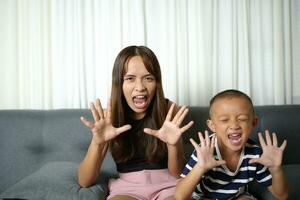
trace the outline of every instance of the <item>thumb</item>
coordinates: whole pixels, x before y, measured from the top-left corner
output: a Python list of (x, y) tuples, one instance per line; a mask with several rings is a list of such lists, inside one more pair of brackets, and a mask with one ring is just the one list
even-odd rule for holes
[(125, 132), (130, 129), (131, 129), (131, 125), (124, 125), (124, 126), (117, 128), (116, 131), (117, 135), (121, 134), (121, 133)]
[(258, 163), (259, 163), (260, 159), (259, 161), (259, 158), (253, 158), (249, 160), (249, 164)]
[(147, 134), (155, 136), (156, 132), (155, 130), (148, 128), (144, 128), (144, 132)]
[(224, 160), (218, 160), (217, 162), (218, 166), (223, 165), (227, 164), (226, 163), (226, 161)]

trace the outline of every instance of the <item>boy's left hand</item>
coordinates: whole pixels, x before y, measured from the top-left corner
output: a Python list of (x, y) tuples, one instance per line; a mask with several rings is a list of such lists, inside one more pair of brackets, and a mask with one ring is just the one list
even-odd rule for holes
[(264, 139), (261, 133), (258, 133), (259, 141), (261, 146), (263, 150), (263, 154), (259, 158), (255, 158), (250, 160), (249, 163), (259, 163), (265, 166), (270, 170), (275, 169), (281, 166), (282, 162), (283, 154), (285, 148), (287, 144), (286, 140), (282, 143), (280, 147), (278, 147), (278, 142), (277, 138), (276, 133), (272, 133), (272, 138), (271, 140), (270, 134), (268, 130), (265, 131), (266, 142)]

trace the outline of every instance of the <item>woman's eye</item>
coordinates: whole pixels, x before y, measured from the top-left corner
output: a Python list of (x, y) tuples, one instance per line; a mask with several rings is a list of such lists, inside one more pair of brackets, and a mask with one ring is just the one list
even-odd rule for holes
[(134, 79), (131, 77), (125, 77), (124, 80), (126, 81), (130, 81)]
[(150, 77), (146, 77), (145, 79), (150, 82), (151, 81), (155, 80), (153, 79), (155, 78), (148, 76)]

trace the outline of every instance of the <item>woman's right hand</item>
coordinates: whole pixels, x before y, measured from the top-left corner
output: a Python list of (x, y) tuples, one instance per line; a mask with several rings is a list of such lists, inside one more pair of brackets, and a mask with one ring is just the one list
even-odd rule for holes
[(103, 144), (114, 138), (120, 134), (130, 129), (132, 127), (129, 125), (125, 125), (119, 128), (115, 128), (112, 124), (111, 119), (111, 102), (110, 100), (108, 101), (107, 110), (103, 110), (101, 103), (99, 99), (96, 99), (95, 103), (91, 103), (90, 108), (93, 116), (94, 122), (94, 123), (81, 116), (81, 120), (84, 124), (86, 126), (90, 129), (93, 135), (93, 140), (97, 145), (102, 144)]

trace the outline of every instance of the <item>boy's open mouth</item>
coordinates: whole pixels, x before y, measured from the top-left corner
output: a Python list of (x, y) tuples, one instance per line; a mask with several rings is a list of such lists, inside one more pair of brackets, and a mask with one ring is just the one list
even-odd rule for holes
[(231, 144), (236, 145), (240, 145), (240, 144), (242, 140), (242, 133), (232, 133), (228, 135), (228, 138)]

